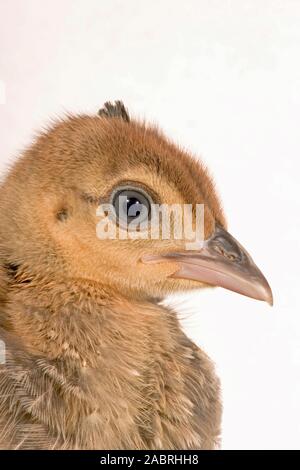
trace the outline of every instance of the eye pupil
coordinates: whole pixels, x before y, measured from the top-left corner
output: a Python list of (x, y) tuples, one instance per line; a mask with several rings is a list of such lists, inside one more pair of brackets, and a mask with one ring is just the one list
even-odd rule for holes
[(148, 195), (144, 192), (138, 189), (132, 188), (124, 188), (115, 193), (113, 203), (119, 222), (126, 223), (141, 223), (148, 220), (150, 216), (151, 206), (150, 199)]
[(141, 203), (137, 198), (133, 197), (129, 197), (128, 199), (127, 197), (127, 213), (128, 217), (136, 217), (140, 215), (141, 213), (141, 208), (140, 210)]

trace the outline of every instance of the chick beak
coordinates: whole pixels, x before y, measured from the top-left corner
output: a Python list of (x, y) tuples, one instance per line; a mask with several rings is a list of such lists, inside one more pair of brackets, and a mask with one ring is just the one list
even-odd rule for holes
[(143, 261), (147, 263), (151, 263), (167, 261), (174, 261), (180, 267), (169, 277), (180, 279), (194, 280), (221, 287), (255, 299), (265, 301), (273, 306), (273, 298), (271, 289), (266, 279), (256, 265), (248, 253), (234, 237), (221, 227), (217, 225), (214, 233), (212, 237), (204, 242), (202, 247), (199, 251), (195, 250), (189, 251), (168, 253), (164, 255), (150, 255), (143, 257)]

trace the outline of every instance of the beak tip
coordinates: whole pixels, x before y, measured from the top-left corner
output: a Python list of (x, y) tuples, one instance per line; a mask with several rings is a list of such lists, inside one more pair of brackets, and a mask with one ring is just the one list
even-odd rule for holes
[(263, 288), (263, 294), (261, 298), (261, 300), (265, 301), (266, 302), (272, 307), (274, 303), (273, 294), (271, 288), (266, 280), (264, 279), (265, 280), (265, 284)]
[(271, 289), (269, 295), (269, 296), (267, 300), (267, 302), (272, 308), (274, 304), (274, 302), (273, 295)]

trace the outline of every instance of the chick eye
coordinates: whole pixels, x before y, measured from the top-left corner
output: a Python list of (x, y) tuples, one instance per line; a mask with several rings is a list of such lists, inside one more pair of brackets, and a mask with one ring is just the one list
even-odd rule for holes
[(132, 225), (142, 224), (140, 223), (147, 221), (150, 216), (151, 206), (150, 197), (145, 193), (135, 189), (124, 189), (117, 191), (113, 199), (113, 205), (119, 222)]

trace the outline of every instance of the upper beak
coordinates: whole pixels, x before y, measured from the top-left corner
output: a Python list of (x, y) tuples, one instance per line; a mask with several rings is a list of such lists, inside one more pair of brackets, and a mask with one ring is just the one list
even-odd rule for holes
[(166, 261), (174, 261), (179, 265), (179, 269), (169, 277), (194, 280), (225, 288), (255, 299), (265, 301), (273, 306), (273, 298), (271, 289), (267, 281), (250, 256), (237, 240), (225, 230), (221, 227), (217, 225), (214, 233), (212, 237), (203, 243), (203, 248), (199, 251), (174, 252), (163, 255), (151, 255), (143, 257), (143, 261), (147, 263), (152, 263)]

